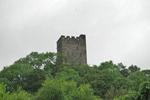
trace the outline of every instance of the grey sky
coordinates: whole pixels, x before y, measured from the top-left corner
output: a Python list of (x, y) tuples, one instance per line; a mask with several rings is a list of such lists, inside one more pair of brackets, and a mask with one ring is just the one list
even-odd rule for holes
[(150, 0), (0, 0), (0, 69), (11, 64), (20, 58), (25, 56), (33, 51), (42, 52), (56, 52), (56, 42), (61, 35), (69, 35), (78, 36), (82, 33), (86, 34), (87, 38), (87, 46), (88, 64), (92, 65), (95, 64), (99, 65), (102, 62), (111, 60), (115, 63), (121, 62), (125, 65), (128, 66), (132, 64), (136, 65), (144, 69), (150, 69), (150, 6)]

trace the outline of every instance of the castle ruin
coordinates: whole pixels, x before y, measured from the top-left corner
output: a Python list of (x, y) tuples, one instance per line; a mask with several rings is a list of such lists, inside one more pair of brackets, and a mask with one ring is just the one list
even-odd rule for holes
[[(62, 35), (57, 42), (57, 52), (61, 53), (62, 54), (67, 57), (67, 65), (73, 65), (71, 64), (78, 65), (85, 65), (87, 64), (87, 60), (86, 47), (86, 37), (85, 35), (81, 35), (78, 37), (70, 36), (72, 37), (68, 36), (64, 36)], [(61, 63), (65, 63), (64, 61)]]

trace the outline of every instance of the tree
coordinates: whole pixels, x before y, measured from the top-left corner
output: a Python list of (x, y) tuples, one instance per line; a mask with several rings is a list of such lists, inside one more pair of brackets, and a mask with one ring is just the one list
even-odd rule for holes
[(145, 75), (145, 76), (150, 77), (150, 70), (142, 70), (142, 73), (146, 74)]
[(134, 73), (135, 72), (140, 71), (140, 68), (135, 65), (131, 65), (130, 67), (129, 65), (128, 71), (129, 69), (130, 73)]
[(27, 64), (34, 68), (40, 68), (49, 69), (53, 69), (53, 68), (56, 64), (56, 57), (57, 59), (56, 53), (47, 52), (45, 53), (31, 52), (30, 54), (25, 57), (20, 59), (15, 62), (15, 63), (26, 64)]
[(2, 83), (0, 85), (0, 100), (31, 100), (31, 95), (28, 93), (22, 90), (20, 89), (22, 88), (18, 88), (17, 92), (12, 93), (10, 94), (9, 90), (7, 93), (6, 90), (6, 85)]
[(79, 75), (82, 77), (88, 73), (90, 72), (90, 67), (87, 65), (83, 65), (79, 66), (76, 66), (72, 69), (76, 69), (74, 70), (78, 71)]
[(76, 92), (74, 100), (98, 100), (98, 97), (94, 96), (94, 92), (92, 88), (91, 89), (90, 84), (85, 84), (83, 85), (84, 84), (80, 85), (78, 89), (77, 90), (77, 94)]
[(125, 66), (121, 63), (119, 63), (118, 66), (120, 68), (120, 72), (124, 77), (128, 77), (129, 75), (129, 70), (125, 67), (127, 66)]
[(4, 97), (6, 92), (6, 85), (3, 83), (1, 83), (0, 86), (0, 97)]
[(114, 80), (112, 77), (112, 76), (109, 72), (108, 70), (104, 70), (99, 73), (96, 74), (98, 75), (93, 75), (96, 77), (93, 79), (96, 79), (90, 82), (91, 86), (94, 90), (94, 94), (101, 97), (101, 98), (105, 98), (105, 95), (108, 89), (109, 90), (110, 89), (112, 84), (113, 84), (113, 80)]
[(114, 99), (112, 100), (137, 100), (139, 93), (140, 92), (135, 91), (131, 90), (133, 91), (130, 90), (126, 95), (120, 96), (118, 99), (117, 97)]
[(81, 78), (80, 77), (78, 73), (78, 72), (73, 69), (68, 69), (68, 70), (61, 72), (56, 73), (55, 79), (62, 79), (67, 81), (71, 81), (72, 80), (78, 82), (79, 82)]
[(0, 73), (0, 81), (5, 83), (6, 85), (7, 83), (7, 90), (12, 91), (10, 92), (15, 91), (16, 91), (18, 87), (19, 86), (23, 87), (24, 83), (25, 80), (27, 75), (34, 69), (27, 64), (14, 63), (14, 64), (8, 67), (3, 69)]
[(122, 96), (126, 94), (127, 94), (127, 90), (120, 89), (116, 89), (113, 87), (111, 87), (107, 92), (105, 96), (106, 98), (106, 100), (113, 100), (115, 98), (121, 97)]
[(94, 94), (101, 97), (101, 98), (105, 98), (105, 95), (110, 88), (113, 87), (119, 89), (117, 88), (121, 88), (122, 82), (120, 83), (118, 82), (122, 79), (122, 75), (120, 74), (119, 67), (117, 65), (113, 64), (113, 62), (112, 61), (108, 62), (105, 62), (100, 65), (100, 66), (96, 69), (100, 71), (96, 71), (96, 73), (89, 73), (86, 75), (85, 76), (85, 77), (87, 80), (91, 85), (91, 86), (94, 90)]
[(141, 72), (135, 72), (131, 74), (130, 75), (128, 78), (128, 85), (130, 86), (128, 86), (130, 89), (138, 91), (140, 88), (140, 86), (143, 82), (150, 81), (150, 78), (143, 73)]
[(25, 91), (33, 92), (37, 92), (38, 89), (42, 87), (42, 84), (46, 78), (44, 71), (44, 70), (37, 68), (35, 69), (27, 75), (25, 81), (24, 80), (24, 85), (23, 89), (27, 90)]
[[(51, 53), (49, 52), (45, 53), (41, 53), (33, 52), (25, 57), (18, 60), (13, 64), (9, 66), (4, 68), (0, 73), (0, 100), (32, 100), (47, 100), (97, 100), (101, 98), (105, 100), (150, 100), (150, 87), (149, 83), (150, 79), (150, 70), (146, 70), (140, 71), (139, 67), (133, 65), (128, 68), (121, 63), (117, 65), (112, 62), (113, 61), (108, 61), (104, 62), (99, 66), (94, 65), (93, 67), (88, 65), (74, 66), (68, 66), (64, 63), (62, 65), (62, 61), (64, 62), (64, 56), (58, 53)], [(29, 94), (30, 93), (34, 94), (34, 98)], [(21, 87), (23, 90), (17, 88)]]
[(51, 79), (47, 78), (45, 82), (43, 83), (43, 87), (40, 89), (39, 89), (37, 94), (35, 98), (33, 99), (36, 100), (97, 100), (97, 97), (93, 95), (93, 89), (89, 87), (91, 86), (87, 84), (83, 85), (79, 86), (81, 87), (77, 87), (76, 82), (72, 81), (66, 81), (59, 79), (55, 80), (57, 79)]
[(73, 100), (71, 99), (72, 97), (72, 91), (73, 93), (76, 87), (76, 83), (72, 81), (71, 82), (67, 82), (60, 80), (56, 80), (47, 78), (47, 80), (43, 83), (43, 87), (39, 90), (35, 98), (35, 100)]
[(101, 63), (101, 65), (97, 68), (100, 70), (109, 69), (113, 70), (111, 69), (115, 70), (119, 70), (119, 67), (116, 65), (112, 63), (114, 62), (110, 61), (108, 61)]
[[(8, 94), (6, 98), (8, 98), (8, 99), (6, 99), (6, 100), (31, 100), (31, 97), (33, 97), (28, 93), (20, 89), (18, 89), (18, 91), (14, 93), (8, 95)], [(5, 100), (5, 99), (4, 99)]]
[(150, 100), (150, 82), (144, 82), (141, 86), (140, 94), (137, 100)]

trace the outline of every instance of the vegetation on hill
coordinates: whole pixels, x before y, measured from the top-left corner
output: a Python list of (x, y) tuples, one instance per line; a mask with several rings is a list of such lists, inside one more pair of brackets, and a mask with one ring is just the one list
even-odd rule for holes
[(97, 66), (96, 65), (92, 66), (86, 65), (77, 66), (71, 65), (73, 66), (68, 66), (65, 64), (61, 64), (61, 61), (66, 58), (60, 54), (52, 53), (51, 52), (43, 53), (32, 52), (32, 53), (28, 55), (24, 58), (18, 60), (8, 67), (4, 67), (0, 74), (0, 100), (150, 100), (150, 70), (140, 70), (139, 66), (132, 65), (128, 67), (128, 68), (121, 63), (115, 64), (111, 61), (104, 62)]

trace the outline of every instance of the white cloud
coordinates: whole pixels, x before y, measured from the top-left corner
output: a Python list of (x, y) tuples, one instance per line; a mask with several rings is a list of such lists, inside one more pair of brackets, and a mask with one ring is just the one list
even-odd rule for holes
[(103, 61), (113, 60), (116, 63), (122, 62), (128, 66), (132, 64), (136, 64), (145, 69), (150, 65), (149, 61), (146, 59), (150, 58), (149, 52), (150, 48), (149, 45), (150, 41), (149, 37), (150, 27), (150, 16), (149, 9), (150, 5), (149, 0), (86, 0), (38, 0), (1, 0), (0, 3), (0, 40), (1, 50), (0, 54), (1, 68), (6, 65), (12, 64), (17, 59), (24, 56), (29, 53), (33, 51), (43, 52), (50, 51), (56, 51), (56, 41), (62, 34), (67, 35), (73, 35), (77, 36), (81, 33), (85, 33), (87, 35), (88, 61), (89, 64), (98, 64)]

